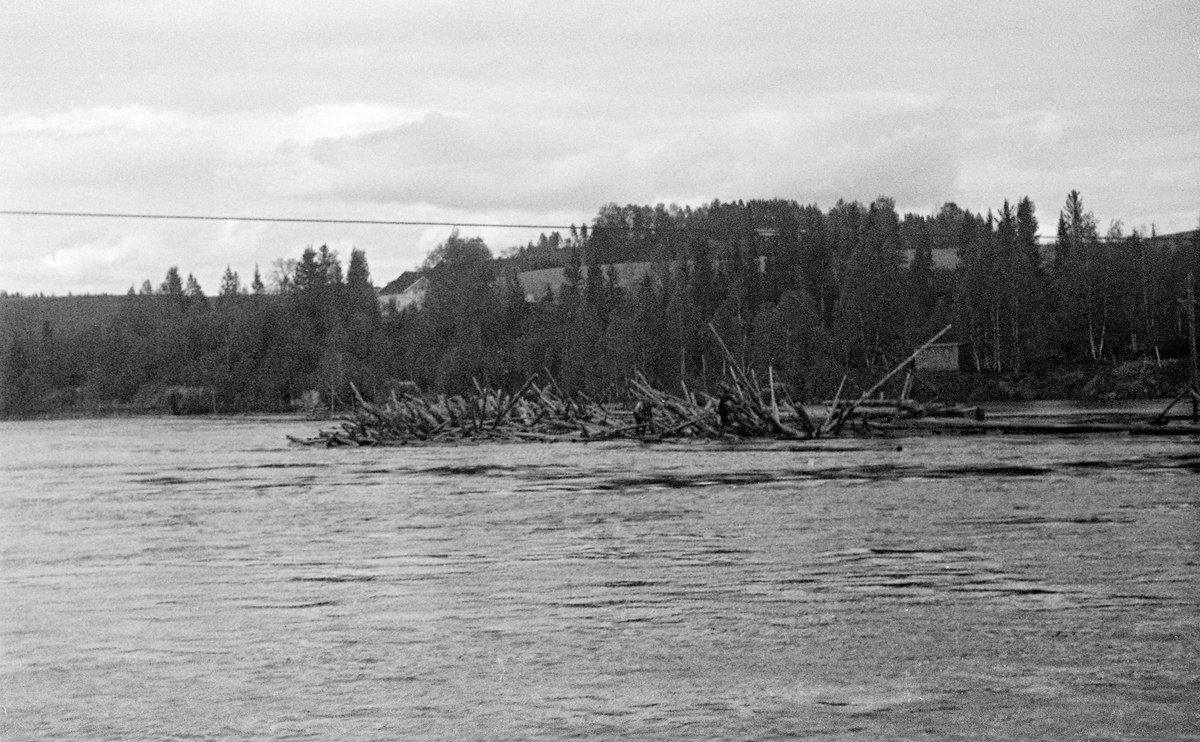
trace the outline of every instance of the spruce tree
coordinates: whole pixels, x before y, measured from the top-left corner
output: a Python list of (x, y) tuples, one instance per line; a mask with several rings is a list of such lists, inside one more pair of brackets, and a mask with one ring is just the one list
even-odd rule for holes
[(238, 296), (241, 292), (240, 280), (237, 272), (233, 271), (228, 265), (222, 277), (222, 280), (218, 295), (219, 299), (226, 300), (232, 297)]

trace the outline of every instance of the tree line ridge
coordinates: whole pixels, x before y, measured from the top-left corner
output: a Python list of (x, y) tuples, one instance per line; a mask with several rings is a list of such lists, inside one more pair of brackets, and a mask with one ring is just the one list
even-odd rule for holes
[[(596, 400), (623, 398), (625, 381), (637, 370), (661, 388), (703, 388), (720, 383), (724, 358), (709, 324), (745, 367), (773, 370), (797, 400), (826, 397), (845, 373), (868, 376), (893, 364), (934, 331), (950, 323), (967, 371), (1012, 380), (1074, 364), (1111, 364), (1142, 359), (1158, 364), (1187, 352), (1182, 294), (1188, 272), (1200, 274), (1200, 231), (1161, 239), (1112, 223), (1104, 233), (1074, 190), (1058, 213), (1054, 246), (1039, 244), (1036, 210), (1028, 197), (983, 214), (946, 204), (933, 215), (898, 214), (891, 199), (838, 203), (827, 210), (781, 199), (709, 204), (696, 208), (607, 204), (589, 226), (549, 235), (495, 257), (482, 239), (454, 233), (412, 274), (426, 280), (422, 301), (397, 311), (381, 308), (363, 250), (352, 250), (346, 267), (328, 246), (306, 249), (299, 260), (276, 260), (265, 279), (256, 267), (249, 285), (228, 268), (216, 297), (206, 296), (195, 279), (172, 268), (159, 286), (147, 281), (124, 297), (75, 297), (78, 317), (46, 300), (2, 298), (4, 336), (0, 336), (0, 412), (25, 415), (64, 406), (153, 405), (172, 389), (205, 389), (206, 407), (222, 411), (282, 410), (313, 389), (327, 399), (349, 400), (352, 382), (365, 395), (385, 395), (402, 382), (432, 393), (456, 394), (475, 387), (515, 388), (536, 372), (552, 377), (565, 394), (581, 392)], [(531, 292), (519, 277), (547, 268), (558, 270), (558, 284), (545, 293)], [(626, 276), (619, 266), (641, 266)]]

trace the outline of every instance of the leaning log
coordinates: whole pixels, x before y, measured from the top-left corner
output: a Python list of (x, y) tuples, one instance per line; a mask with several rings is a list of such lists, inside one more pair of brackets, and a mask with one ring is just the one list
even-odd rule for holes
[(871, 397), (881, 388), (896, 374), (917, 358), (924, 350), (934, 343), (950, 330), (953, 325), (947, 325), (941, 330), (914, 351), (903, 361), (882, 378), (874, 385), (860, 396), (858, 400), (840, 412), (834, 410), (833, 424), (828, 426), (830, 433), (837, 434), (844, 425), (846, 421), (863, 402)]

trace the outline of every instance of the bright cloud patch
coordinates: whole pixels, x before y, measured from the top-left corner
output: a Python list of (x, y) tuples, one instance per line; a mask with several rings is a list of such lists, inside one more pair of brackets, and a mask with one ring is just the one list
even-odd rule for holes
[(7, 253), (0, 260), (0, 274), (16, 285), (52, 285), (70, 286), (72, 291), (79, 293), (112, 291), (114, 286), (129, 285), (134, 281), (130, 273), (130, 267), (148, 262), (160, 245), (156, 236), (144, 234), (115, 234), (101, 233), (79, 234), (67, 238), (65, 244), (52, 248), (47, 252)]

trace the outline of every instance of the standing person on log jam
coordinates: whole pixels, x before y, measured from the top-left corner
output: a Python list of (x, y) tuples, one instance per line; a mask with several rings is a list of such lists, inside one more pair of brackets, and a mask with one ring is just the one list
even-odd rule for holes
[(653, 432), (651, 424), (653, 417), (653, 408), (651, 404), (644, 400), (639, 400), (635, 406), (633, 412), (634, 420), (637, 426), (636, 430), (639, 435), (642, 435)]
[(732, 415), (732, 403), (730, 391), (726, 385), (722, 384), (717, 409), (720, 428), (726, 428), (730, 426)]

